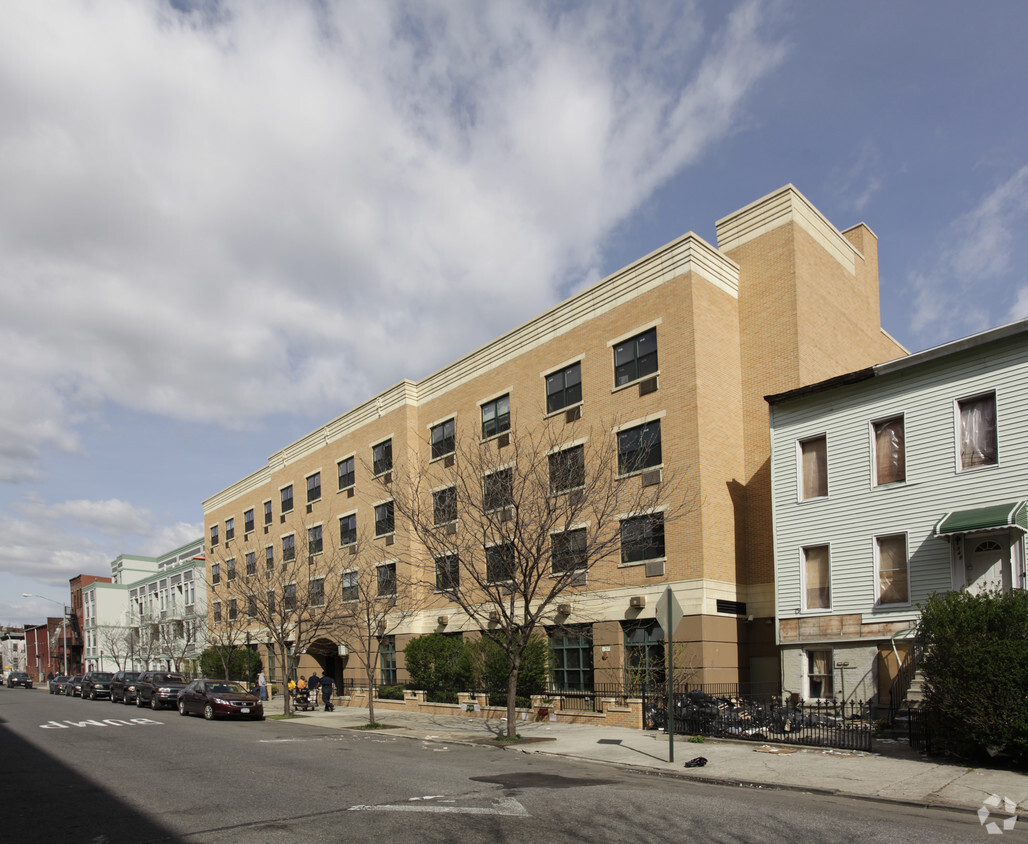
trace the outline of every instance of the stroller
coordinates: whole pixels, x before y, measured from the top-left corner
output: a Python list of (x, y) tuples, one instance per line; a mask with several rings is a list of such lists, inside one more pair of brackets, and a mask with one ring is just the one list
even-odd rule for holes
[(308, 689), (304, 688), (302, 689), (297, 689), (293, 701), (293, 706), (294, 710), (303, 711), (310, 711), (316, 709), (315, 703), (311, 700)]

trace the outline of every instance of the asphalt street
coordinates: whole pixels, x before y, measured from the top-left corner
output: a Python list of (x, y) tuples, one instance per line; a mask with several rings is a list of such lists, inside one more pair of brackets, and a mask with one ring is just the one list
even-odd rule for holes
[[(486, 841), (547, 842), (646, 840), (874, 842), (964, 842), (987, 837), (973, 813), (932, 810), (781, 791), (760, 791), (704, 784), (492, 747), (455, 745), (352, 730), (336, 730), (269, 719), (263, 722), (208, 722), (167, 710), (156, 713), (123, 705), (51, 696), (40, 690), (2, 689), (0, 693), (0, 752), (4, 813), (1, 840), (102, 843), (163, 841), (214, 842)], [(1028, 840), (1020, 829), (1003, 840)]]

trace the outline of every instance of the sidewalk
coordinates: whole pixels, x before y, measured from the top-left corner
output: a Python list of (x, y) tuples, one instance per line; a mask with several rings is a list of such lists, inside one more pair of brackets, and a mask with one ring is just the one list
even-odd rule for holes
[[(832, 795), (977, 811), (992, 794), (1013, 801), (1020, 810), (1028, 808), (1028, 775), (1001, 770), (971, 768), (918, 757), (899, 743), (881, 746), (895, 751), (895, 757), (871, 753), (709, 739), (700, 744), (676, 739), (673, 764), (668, 762), (669, 743), (666, 734), (621, 728), (525, 721), (518, 724), (519, 735), (532, 741), (503, 748), (514, 752), (537, 753), (649, 771), (704, 782), (761, 788), (785, 788)], [(505, 723), (483, 719), (382, 710), (376, 713), (378, 720), (394, 727), (387, 734), (440, 743), (463, 744), (486, 744), (505, 728)], [(339, 708), (333, 712), (298, 713), (296, 718), (278, 723), (346, 729), (367, 723), (367, 709)], [(708, 760), (704, 767), (684, 768), (684, 763), (700, 755)], [(1002, 807), (991, 811), (1003, 815)]]

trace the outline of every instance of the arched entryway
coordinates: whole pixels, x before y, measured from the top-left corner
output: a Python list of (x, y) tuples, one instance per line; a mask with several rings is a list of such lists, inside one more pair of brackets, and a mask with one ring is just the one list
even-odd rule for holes
[(341, 687), (347, 656), (340, 656), (340, 645), (332, 640), (323, 637), (316, 640), (309, 645), (299, 661), (297, 671), (297, 675), (308, 677), (315, 671), (321, 676), (327, 674), (333, 678), (337, 689)]

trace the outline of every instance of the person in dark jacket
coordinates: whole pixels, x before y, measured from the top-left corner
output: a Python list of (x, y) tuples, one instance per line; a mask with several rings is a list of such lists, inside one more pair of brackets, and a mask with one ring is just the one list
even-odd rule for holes
[(327, 672), (321, 679), (321, 690), (322, 696), (325, 706), (325, 712), (331, 712), (335, 710), (331, 700), (333, 693), (334, 680)]
[(312, 705), (316, 707), (318, 699), (318, 691), (320, 687), (320, 680), (316, 670), (310, 676), (307, 681), (309, 700)]

